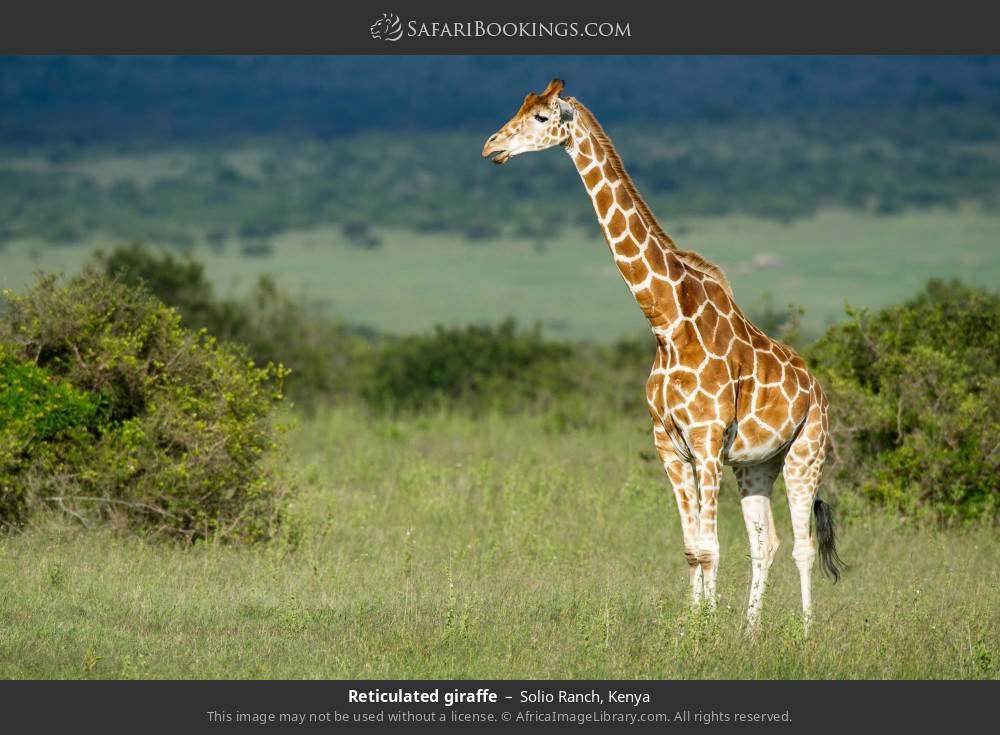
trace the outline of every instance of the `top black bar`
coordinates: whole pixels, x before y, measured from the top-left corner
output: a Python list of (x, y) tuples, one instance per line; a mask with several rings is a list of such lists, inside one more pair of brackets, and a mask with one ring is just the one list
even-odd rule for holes
[(817, 2), (780, 0), (721, 0), (614, 2), (505, 2), (501, 4), (429, 0), (425, 2), (382, 1), (367, 5), (330, 0), (322, 2), (203, 2), (192, 8), (173, 2), (68, 2), (36, 1), (8, 5), (0, 22), (0, 53), (164, 54), (183, 53), (239, 54), (248, 53), (383, 54), (518, 54), (841, 53), (937, 53), (988, 54), (1000, 52), (996, 4), (988, 3)]

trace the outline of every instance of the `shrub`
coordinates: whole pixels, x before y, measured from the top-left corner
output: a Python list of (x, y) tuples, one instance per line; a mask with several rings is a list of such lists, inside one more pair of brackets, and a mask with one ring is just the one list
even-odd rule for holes
[(25, 512), (26, 496), (23, 485), (12, 480), (35, 458), (43, 458), (48, 464), (60, 453), (77, 452), (92, 439), (91, 431), (102, 421), (102, 403), (96, 395), (76, 388), (67, 382), (58, 380), (35, 364), (16, 358), (9, 345), (0, 343), (0, 520), (21, 518)]
[(106, 275), (133, 286), (143, 286), (165, 303), (178, 309), (188, 326), (202, 327), (225, 319), (224, 309), (215, 300), (212, 287), (205, 276), (203, 265), (187, 253), (177, 257), (169, 251), (154, 252), (135, 242), (131, 245), (115, 247), (110, 253), (98, 252), (94, 261)]
[(520, 331), (514, 320), (510, 319), (495, 327), (478, 325), (452, 328), (438, 327), (433, 334), (402, 337), (385, 342), (374, 358), (371, 373), (364, 391), (365, 396), (373, 406), (386, 410), (407, 410), (435, 408), (448, 404), (475, 411), (490, 408), (520, 408), (566, 394), (574, 387), (568, 371), (570, 351), (566, 346), (543, 340), (540, 330)]
[(272, 279), (262, 276), (247, 298), (240, 300), (217, 298), (201, 264), (187, 254), (179, 258), (168, 252), (159, 252), (134, 244), (115, 248), (108, 254), (99, 254), (96, 263), (105, 274), (134, 286), (144, 286), (168, 305), (179, 311), (186, 326), (197, 329), (203, 328), (218, 339), (243, 344), (257, 363), (280, 362), (289, 368), (287, 386), (290, 397), (309, 406), (319, 399), (339, 399), (356, 394), (370, 343), (338, 322), (297, 304), (279, 290)]
[(17, 525), (41, 505), (57, 507), (88, 525), (98, 517), (118, 519), (135, 529), (192, 540), (211, 537), (247, 542), (272, 535), (281, 517), (284, 490), (261, 460), (275, 445), (277, 435), (269, 414), (281, 396), (282, 366), (255, 367), (243, 350), (181, 327), (179, 315), (150, 294), (89, 270), (63, 284), (46, 275), (24, 296), (8, 295), (0, 336), (3, 342), (1, 419), (5, 441), (0, 468), (0, 521)]
[(970, 520), (996, 520), (1000, 505), (1000, 295), (954, 282), (931, 281), (917, 297), (902, 305), (889, 307), (876, 313), (849, 310), (849, 320), (830, 329), (806, 354), (829, 392), (836, 449), (833, 475), (845, 486), (859, 489), (865, 498), (911, 517), (931, 517), (946, 523)]

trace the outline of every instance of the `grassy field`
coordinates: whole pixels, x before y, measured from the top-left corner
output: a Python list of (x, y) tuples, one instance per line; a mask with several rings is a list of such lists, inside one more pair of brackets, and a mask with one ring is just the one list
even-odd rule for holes
[[(222, 293), (237, 292), (252, 285), (260, 274), (271, 274), (294, 296), (314, 303), (349, 322), (395, 333), (423, 331), (437, 324), (493, 323), (511, 314), (527, 325), (540, 321), (550, 336), (604, 341), (643, 331), (647, 325), (624, 287), (596, 227), (564, 232), (540, 250), (530, 241), (490, 241), (473, 245), (456, 236), (385, 231), (383, 248), (369, 251), (349, 246), (336, 228), (291, 232), (277, 237), (271, 257), (239, 257), (234, 243), (222, 254), (200, 249), (195, 252)], [(972, 284), (995, 285), (1000, 277), (1000, 217), (964, 209), (905, 213), (880, 217), (835, 209), (786, 225), (768, 220), (736, 216), (664, 222), (684, 247), (695, 249), (724, 266), (741, 304), (752, 312), (767, 293), (779, 309), (791, 302), (805, 307), (804, 328), (814, 334), (842, 316), (844, 303), (875, 308), (910, 297), (930, 276), (959, 277)], [(19, 241), (0, 251), (0, 288), (22, 288), (37, 269), (74, 273), (95, 249), (107, 241), (72, 246), (42, 247)]]
[(301, 489), (293, 508), (293, 532), (271, 544), (249, 549), (203, 546), (185, 549), (46, 520), (25, 532), (0, 538), (0, 677), (34, 678), (565, 677), (967, 678), (1000, 677), (1000, 544), (994, 531), (942, 532), (908, 529), (885, 517), (856, 517), (842, 527), (842, 554), (853, 566), (842, 583), (815, 582), (815, 632), (804, 642), (798, 622), (797, 573), (790, 557), (789, 526), (782, 491), (776, 489), (776, 520), (784, 543), (773, 569), (761, 638), (750, 644), (740, 631), (749, 572), (745, 534), (731, 477), (726, 479), (721, 510), (721, 605), (714, 619), (686, 611), (686, 575), (674, 502), (650, 449), (648, 426), (637, 418), (565, 433), (545, 416), (473, 420), (447, 415), (400, 420), (371, 420), (346, 408), (303, 421), (292, 432), (287, 470)]

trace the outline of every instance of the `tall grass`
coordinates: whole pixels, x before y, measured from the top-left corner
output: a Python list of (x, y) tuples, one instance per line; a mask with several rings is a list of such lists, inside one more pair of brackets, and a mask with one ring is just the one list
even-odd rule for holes
[(722, 491), (720, 606), (714, 617), (687, 610), (687, 578), (674, 502), (655, 459), (646, 422), (610, 418), (603, 426), (566, 432), (546, 415), (471, 419), (451, 414), (375, 420), (346, 408), (303, 420), (290, 442), (295, 451), (286, 468), (304, 487), (291, 511), (296, 521), (274, 542), (250, 549), (203, 545), (185, 548), (77, 528), (46, 518), (24, 532), (0, 538), (0, 677), (120, 678), (480, 677), (625, 678), (997, 678), (1000, 672), (1000, 543), (989, 529), (947, 533), (905, 526), (885, 516), (853, 518), (842, 527), (842, 553), (852, 567), (836, 587), (815, 576), (815, 626), (807, 641), (800, 634), (797, 572), (790, 558), (790, 528), (781, 487), (775, 491), (776, 519), (784, 543), (773, 568), (760, 638), (751, 644), (740, 628), (750, 571), (745, 533), (731, 477)]

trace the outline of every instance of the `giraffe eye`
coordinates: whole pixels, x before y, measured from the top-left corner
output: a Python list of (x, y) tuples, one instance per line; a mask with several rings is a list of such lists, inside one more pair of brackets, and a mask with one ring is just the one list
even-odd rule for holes
[(539, 114), (535, 114), (534, 117), (539, 123), (543, 123), (547, 122), (549, 118), (545, 116)]

